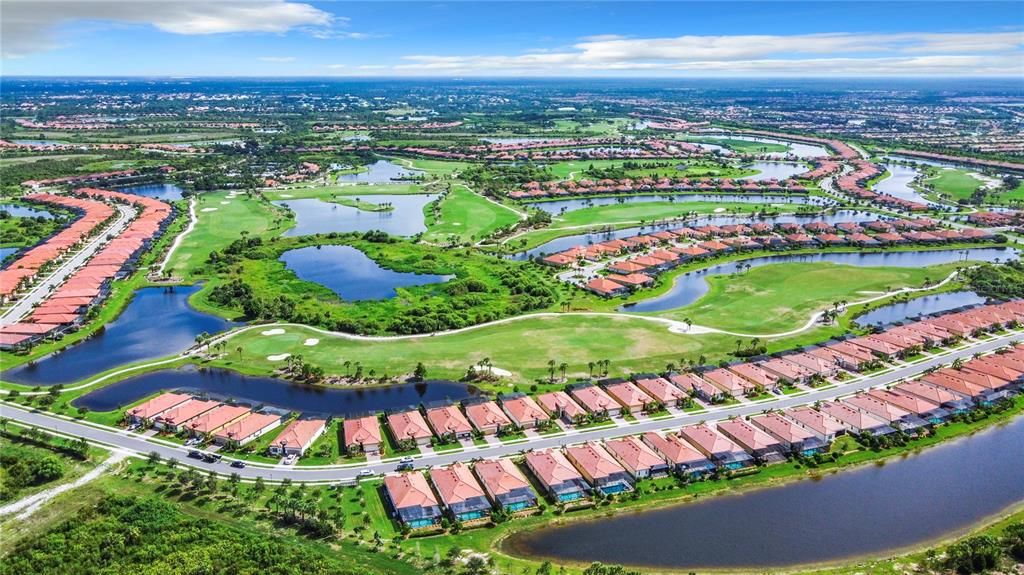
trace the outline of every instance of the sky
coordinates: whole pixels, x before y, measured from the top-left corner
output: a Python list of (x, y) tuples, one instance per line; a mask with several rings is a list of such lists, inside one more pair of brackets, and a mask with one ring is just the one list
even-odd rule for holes
[(0, 16), (1, 75), (88, 76), (380, 76), (644, 77), (1024, 76), (1024, 2), (847, 1), (843, 0), (734, 2), (432, 1), (307, 2), (296, 0), (3, 0)]

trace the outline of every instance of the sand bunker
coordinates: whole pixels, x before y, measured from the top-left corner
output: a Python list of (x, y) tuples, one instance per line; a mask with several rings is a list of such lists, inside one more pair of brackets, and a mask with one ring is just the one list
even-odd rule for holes
[(223, 205), (229, 205), (230, 203), (230, 201), (221, 201), (220, 204)]
[(288, 194), (280, 194), (280, 197), (283, 198), (292, 198), (295, 196)]
[(210, 207), (206, 208), (203, 208), (199, 211), (204, 212), (210, 212), (217, 211), (218, 208)]
[(273, 329), (265, 330), (261, 332), (261, 335), (268, 336), (281, 335), (285, 333), (285, 330), (281, 328), (275, 328)]
[(714, 213), (721, 213), (726, 211), (726, 209), (724, 208), (716, 208), (715, 210), (714, 208)]
[(508, 377), (512, 375), (510, 371), (492, 366), (488, 368), (491, 374), (500, 377)]
[(288, 353), (272, 355), (266, 357), (267, 361), (281, 361), (286, 359), (292, 354)]
[(318, 344), (320, 340), (316, 338), (309, 338), (304, 341), (303, 345), (306, 346), (314, 346)]

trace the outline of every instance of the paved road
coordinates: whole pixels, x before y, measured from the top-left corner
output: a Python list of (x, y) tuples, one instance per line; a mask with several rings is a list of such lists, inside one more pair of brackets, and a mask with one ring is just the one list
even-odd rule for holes
[(37, 305), (49, 297), (54, 289), (62, 284), (91, 258), (97, 252), (106, 245), (108, 236), (116, 236), (123, 232), (135, 216), (135, 210), (128, 206), (119, 204), (115, 206), (119, 213), (118, 218), (108, 227), (74, 255), (63, 263), (46, 278), (4, 312), (0, 318), (0, 325), (4, 325), (16, 323), (26, 315)]
[[(678, 427), (703, 421), (712, 421), (735, 416), (741, 417), (760, 413), (770, 409), (782, 409), (846, 395), (869, 388), (887, 385), (917, 375), (931, 367), (952, 363), (957, 358), (969, 359), (975, 353), (990, 352), (1022, 337), (1019, 331), (937, 357), (931, 357), (918, 363), (897, 368), (891, 372), (848, 382), (831, 389), (816, 390), (796, 397), (788, 396), (769, 402), (727, 406), (696, 414), (679, 414), (669, 418), (653, 420), (648, 419), (633, 424), (623, 423), (616, 427), (567, 432), (562, 435), (537, 437), (521, 443), (493, 445), (464, 451), (425, 455), (416, 459), (417, 466), (426, 467), (479, 458), (488, 458), (512, 455), (528, 449), (540, 449)], [(176, 458), (182, 463), (205, 471), (212, 470), (222, 474), (236, 472), (245, 480), (262, 476), (267, 481), (281, 481), (288, 478), (296, 482), (346, 482), (354, 480), (361, 469), (368, 469), (377, 474), (393, 471), (397, 465), (394, 461), (355, 466), (290, 467), (250, 464), (244, 469), (231, 468), (227, 463), (208, 463), (187, 457), (187, 448), (165, 442), (150, 441), (141, 435), (123, 430), (91, 425), (47, 413), (28, 411), (21, 407), (0, 403), (0, 415), (21, 423), (88, 440), (138, 454), (157, 452), (165, 459)]]

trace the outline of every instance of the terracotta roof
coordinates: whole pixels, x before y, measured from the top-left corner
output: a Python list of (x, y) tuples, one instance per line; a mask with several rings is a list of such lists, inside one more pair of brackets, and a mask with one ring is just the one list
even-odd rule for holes
[(385, 477), (384, 485), (395, 508), (400, 509), (415, 507), (435, 507), (439, 504), (422, 473), (412, 472), (399, 475), (390, 475)]

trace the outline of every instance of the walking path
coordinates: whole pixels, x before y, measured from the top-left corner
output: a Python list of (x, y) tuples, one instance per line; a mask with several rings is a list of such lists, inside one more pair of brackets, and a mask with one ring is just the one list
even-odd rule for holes
[(195, 214), (196, 200), (194, 195), (189, 201), (189, 215), (190, 221), (188, 226), (177, 236), (160, 264), (159, 273), (163, 275), (166, 267), (174, 253), (187, 235), (193, 231), (197, 222), (196, 212)]
[(130, 453), (122, 451), (116, 451), (96, 467), (73, 482), (62, 484), (0, 507), (0, 517), (14, 513), (18, 513), (14, 518), (18, 520), (24, 520), (41, 508), (45, 503), (64, 492), (77, 488), (97, 478), (113, 465), (128, 457)]

